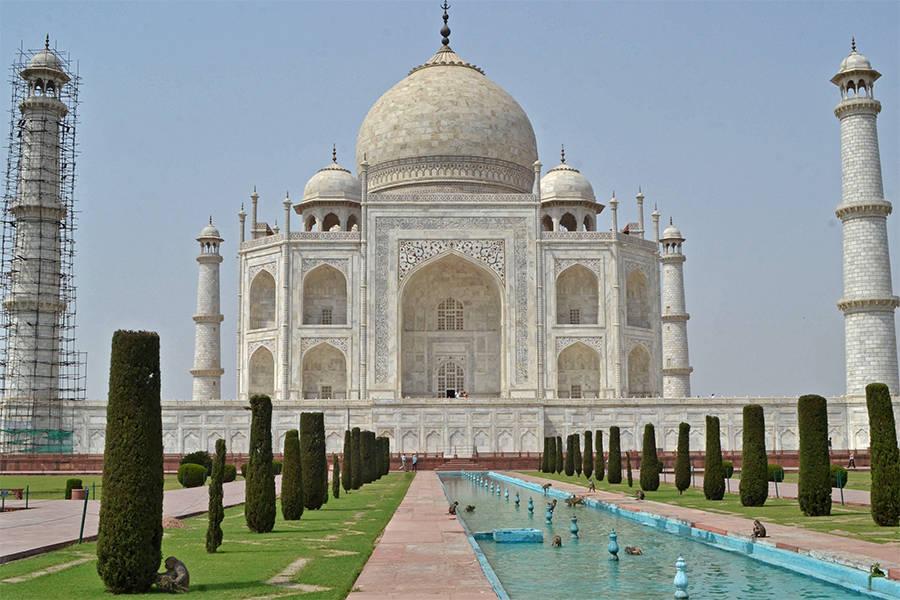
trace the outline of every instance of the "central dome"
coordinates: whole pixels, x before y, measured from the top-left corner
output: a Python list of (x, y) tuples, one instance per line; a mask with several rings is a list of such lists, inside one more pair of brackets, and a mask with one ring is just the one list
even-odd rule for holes
[(531, 193), (534, 179), (533, 163), (537, 160), (537, 147), (533, 128), (521, 106), (503, 89), (485, 76), (481, 70), (467, 63), (445, 45), (435, 56), (385, 93), (369, 111), (360, 129), (357, 142), (357, 168), (365, 160), (369, 161), (368, 190), (372, 192)]

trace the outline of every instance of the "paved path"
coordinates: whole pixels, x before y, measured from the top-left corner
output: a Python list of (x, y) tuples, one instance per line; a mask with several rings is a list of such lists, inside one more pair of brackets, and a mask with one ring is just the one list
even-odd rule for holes
[[(871, 565), (877, 561), (892, 580), (900, 580), (900, 552), (896, 545), (880, 544), (773, 524), (766, 524), (768, 538), (756, 540), (756, 543), (771, 545), (862, 570), (868, 572)], [(698, 529), (749, 540), (753, 525), (752, 520), (734, 516), (724, 515), (657, 502), (636, 500), (631, 496), (610, 492), (587, 492), (585, 487), (552, 481), (554, 489), (616, 505), (624, 510), (658, 515), (688, 523)], [(537, 477), (526, 476), (520, 473), (503, 473), (510, 476), (541, 484), (551, 481)], [(781, 493), (782, 484), (778, 484)]]
[[(11, 511), (0, 513), (0, 564), (11, 561), (48, 552), (77, 542), (84, 508), (84, 502), (69, 500), (30, 500), (28, 510)], [(163, 516), (185, 518), (204, 513), (208, 510), (208, 486), (168, 491), (164, 493)], [(88, 500), (83, 537), (84, 541), (92, 541), (97, 539), (100, 500)], [(244, 481), (225, 483), (223, 505), (228, 507), (244, 503)], [(25, 505), (25, 500), (6, 500), (6, 506), (10, 508)], [(281, 476), (276, 476), (276, 490), (280, 490)]]
[(448, 501), (435, 471), (419, 471), (358, 579), (348, 600), (467, 600), (497, 598), (479, 563), (459, 519), (447, 514)]

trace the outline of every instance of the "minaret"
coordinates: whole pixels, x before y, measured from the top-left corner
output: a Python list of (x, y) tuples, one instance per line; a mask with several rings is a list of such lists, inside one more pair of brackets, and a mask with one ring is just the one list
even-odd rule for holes
[(887, 384), (892, 394), (900, 393), (894, 311), (900, 301), (892, 292), (892, 288), (887, 231), (887, 218), (893, 207), (884, 198), (876, 119), (882, 105), (873, 96), (873, 84), (880, 76), (865, 57), (856, 52), (854, 39), (851, 54), (841, 63), (838, 74), (830, 80), (841, 90), (841, 101), (833, 111), (841, 124), (842, 172), (842, 202), (835, 211), (843, 226), (843, 269), (844, 295), (837, 304), (845, 317), (846, 395), (851, 396), (865, 395), (865, 385), (875, 382)]
[(225, 370), (221, 368), (221, 338), (220, 325), (224, 319), (220, 311), (220, 290), (219, 265), (223, 260), (219, 252), (219, 245), (223, 240), (210, 219), (209, 225), (204, 228), (197, 240), (200, 244), (201, 251), (197, 258), (199, 265), (199, 276), (197, 306), (197, 312), (193, 318), (196, 324), (194, 367), (190, 370), (194, 378), (193, 387), (193, 400), (198, 402), (221, 399), (221, 377)]
[(687, 322), (690, 317), (685, 308), (683, 269), (685, 258), (682, 252), (683, 237), (678, 229), (670, 221), (670, 226), (665, 229), (661, 238), (662, 250), (660, 258), (663, 274), (662, 296), (663, 348), (663, 394), (665, 398), (687, 398), (691, 397), (690, 374), (693, 370), (689, 363), (689, 356), (687, 330)]
[(67, 305), (61, 294), (61, 227), (67, 215), (66, 205), (60, 200), (61, 168), (60, 161), (61, 123), (69, 111), (62, 101), (62, 87), (71, 82), (59, 58), (49, 49), (49, 36), (45, 49), (37, 53), (20, 73), (27, 86), (27, 95), (19, 104), (18, 134), (22, 141), (17, 193), (9, 208), (15, 223), (14, 244), (9, 274), (9, 292), (2, 305), (7, 314), (8, 328), (4, 422), (9, 416), (10, 405), (19, 401), (31, 404), (34, 417), (28, 427), (38, 430), (58, 427), (42, 421), (42, 417), (53, 414), (50, 404), (60, 399), (60, 322)]

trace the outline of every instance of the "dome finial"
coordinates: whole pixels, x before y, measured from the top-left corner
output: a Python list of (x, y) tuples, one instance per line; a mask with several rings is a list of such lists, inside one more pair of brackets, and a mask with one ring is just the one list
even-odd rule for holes
[(850, 39), (852, 40), (851, 44), (852, 50), (852, 52), (856, 52), (855, 40), (855, 36)]
[(212, 225), (212, 217), (210, 214), (209, 221), (209, 225)]
[(48, 50), (49, 50), (49, 34), (47, 34), (45, 40), (45, 49)]
[(564, 145), (561, 145), (561, 161), (564, 165), (565, 163), (565, 154)]
[(673, 219), (670, 215), (670, 226), (674, 225), (673, 224)]
[(333, 163), (337, 164), (336, 163), (336, 144), (333, 144)]
[(444, 11), (443, 18), (444, 24), (441, 30), (442, 39), (442, 43), (443, 47), (447, 47), (449, 50), (449, 36), (451, 31), (447, 24), (449, 17), (447, 11), (450, 7), (447, 1), (448, 0), (444, 0), (444, 4), (440, 6)]

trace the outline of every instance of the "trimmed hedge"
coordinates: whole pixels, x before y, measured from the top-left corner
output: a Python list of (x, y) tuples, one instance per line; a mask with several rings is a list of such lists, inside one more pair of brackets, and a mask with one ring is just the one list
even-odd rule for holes
[(325, 437), (324, 412), (305, 412), (300, 414), (300, 454), (303, 483), (304, 507), (309, 510), (318, 510), (326, 502), (327, 486), (327, 458), (325, 452)]
[(558, 435), (556, 438), (556, 451), (555, 456), (556, 460), (555, 471), (557, 473), (561, 473), (564, 471), (565, 457), (563, 447), (562, 437)]
[(232, 482), (236, 481), (237, 475), (237, 469), (235, 465), (231, 464), (225, 464), (224, 471), (224, 483)]
[(333, 452), (332, 457), (333, 466), (332, 487), (332, 494), (337, 500), (340, 496), (341, 481), (340, 464), (337, 455)]
[(759, 405), (744, 405), (743, 412), (742, 460), (742, 468), (739, 488), (742, 506), (764, 506), (768, 495), (767, 460), (765, 444), (765, 428), (763, 408)]
[(245, 463), (241, 465), (240, 469), (241, 477), (245, 479), (246, 479), (246, 475), (247, 471), (248, 463)]
[(610, 426), (609, 443), (608, 480), (612, 484), (620, 484), (622, 481), (622, 462), (620, 446), (620, 428), (617, 426)]
[(627, 482), (628, 487), (633, 487), (632, 465), (631, 464), (630, 451), (625, 453), (626, 458), (626, 462)]
[(679, 433), (675, 469), (675, 484), (681, 496), (682, 492), (689, 488), (691, 483), (691, 474), (690, 455), (689, 440), (690, 424), (682, 422), (679, 426)]
[(208, 515), (208, 526), (206, 538), (206, 549), (208, 553), (214, 553), (221, 544), (223, 539), (223, 532), (221, 526), (224, 516), (223, 495), (224, 497), (223, 486), (225, 478), (226, 465), (225, 460), (226, 456), (226, 445), (225, 440), (220, 438), (216, 442), (215, 448), (216, 452), (212, 468), (209, 492)]
[(353, 466), (351, 475), (352, 477), (352, 489), (356, 490), (360, 488), (363, 483), (363, 479), (362, 472), (363, 468), (361, 454), (361, 432), (359, 427), (353, 427), (351, 433), (351, 453)]
[(272, 463), (273, 475), (278, 475), (282, 474), (283, 466), (283, 461), (273, 460)]
[(276, 516), (276, 498), (273, 468), (272, 435), (271, 430), (272, 404), (268, 395), (254, 395), (250, 400), (252, 415), (249, 452), (250, 457), (246, 472), (245, 497), (244, 513), (248, 528), (254, 533), (268, 533), (273, 529)]
[(898, 452), (896, 427), (888, 385), (881, 383), (872, 383), (866, 386), (866, 398), (870, 429), (871, 491), (871, 514), (876, 525), (895, 527), (900, 525), (900, 450)]
[(186, 455), (180, 459), (179, 465), (190, 464), (196, 464), (201, 465), (206, 469), (207, 473), (211, 473), (213, 464), (213, 459), (209, 452), (205, 451), (197, 451)]
[(828, 446), (828, 430), (827, 403), (825, 398), (817, 395), (804, 395), (798, 399), (799, 461), (798, 501), (802, 513), (807, 516), (826, 516), (831, 514), (832, 500), (832, 491), (830, 465), (830, 454)]
[(549, 473), (549, 465), (548, 461), (549, 455), (549, 437), (545, 435), (544, 440), (542, 456), (541, 467), (540, 471), (544, 473)]
[(596, 458), (595, 467), (597, 480), (602, 481), (605, 476), (605, 466), (603, 446), (603, 434), (602, 430), (596, 430), (595, 435), (596, 445)]
[(642, 491), (658, 491), (660, 481), (659, 472), (659, 459), (656, 451), (655, 430), (653, 424), (649, 423), (645, 425), (643, 440), (643, 447), (641, 459), (640, 474), (640, 483)]
[(371, 431), (365, 430), (362, 434), (363, 445), (362, 446), (364, 469), (364, 479), (365, 483), (369, 483), (373, 482), (377, 479), (375, 459), (375, 433)]
[(721, 451), (720, 422), (717, 416), (706, 415), (706, 460), (703, 485), (705, 498), (711, 501), (720, 501), (724, 498), (725, 488), (725, 470)]
[(83, 489), (83, 480), (76, 478), (71, 478), (66, 481), (65, 495), (65, 499), (70, 500), (72, 493), (72, 489)]
[(581, 476), (583, 464), (583, 459), (581, 449), (581, 436), (578, 432), (571, 435), (573, 439), (574, 456), (573, 460), (574, 464), (574, 470), (579, 477)]
[(202, 465), (191, 463), (185, 463), (178, 468), (177, 477), (180, 484), (185, 488), (201, 487), (205, 484), (207, 473), (206, 469)]
[(107, 590), (112, 593), (144, 593), (150, 590), (161, 562), (163, 486), (164, 482), (162, 426), (161, 422), (159, 336), (151, 332), (117, 331), (112, 338), (103, 471), (97, 549), (97, 570)]
[(574, 443), (575, 445), (574, 436), (571, 434), (567, 436), (567, 441), (565, 457), (565, 473), (567, 476), (571, 476), (575, 474), (575, 467), (574, 462), (575, 456)]
[(776, 482), (776, 476), (777, 478), (777, 482), (783, 482), (785, 473), (784, 468), (780, 464), (776, 463), (767, 463), (767, 482)]
[(299, 434), (298, 430), (294, 429), (286, 433), (284, 442), (281, 493), (281, 511), (285, 521), (300, 520), (304, 511), (304, 494), (300, 444)]
[[(830, 465), (831, 488), (837, 488), (842, 489), (847, 486), (848, 478), (849, 473), (847, 469), (839, 465)], [(838, 473), (840, 473), (840, 481), (838, 481)]]
[(591, 431), (587, 430), (584, 435), (584, 442), (585, 444), (583, 456), (583, 471), (586, 478), (590, 479), (594, 470), (594, 460), (592, 439), (593, 435)]
[(349, 492), (352, 487), (352, 473), (353, 469), (352, 460), (352, 454), (351, 430), (345, 430), (343, 452), (343, 470), (342, 485), (345, 492)]
[(733, 475), (734, 471), (734, 467), (732, 461), (723, 461), (723, 470), (725, 479), (731, 479)]

